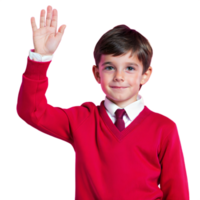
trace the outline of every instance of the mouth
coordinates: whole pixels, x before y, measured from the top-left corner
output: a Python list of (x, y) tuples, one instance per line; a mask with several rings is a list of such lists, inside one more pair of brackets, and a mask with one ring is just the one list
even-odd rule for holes
[(123, 89), (128, 87), (121, 87), (111, 86), (111, 88), (119, 89)]
[(123, 91), (128, 87), (111, 87), (113, 90), (118, 91)]

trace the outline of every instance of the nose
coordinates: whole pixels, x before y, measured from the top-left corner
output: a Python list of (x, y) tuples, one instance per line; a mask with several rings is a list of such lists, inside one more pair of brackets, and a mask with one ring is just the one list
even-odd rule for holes
[(114, 76), (114, 80), (117, 81), (124, 80), (124, 74), (122, 72), (118, 71), (117, 71)]

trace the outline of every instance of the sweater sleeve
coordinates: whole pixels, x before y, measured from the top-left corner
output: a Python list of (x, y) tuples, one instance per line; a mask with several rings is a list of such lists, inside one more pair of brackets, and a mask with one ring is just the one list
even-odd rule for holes
[(161, 144), (161, 149), (159, 154), (159, 158), (161, 166), (160, 185), (160, 187), (163, 193), (163, 200), (189, 200), (189, 193), (188, 182), (185, 165), (184, 158), (183, 154), (180, 140), (176, 124), (174, 122), (174, 127), (172, 131), (165, 138)]
[(46, 75), (47, 70), (49, 65), (50, 65), (51, 61), (46, 62), (42, 62), (31, 60), (28, 55), (27, 60), (27, 64), (26, 69), (22, 76), (22, 81), (18, 96), (17, 107), (17, 112), (20, 118), (21, 118), (27, 123), (33, 127), (47, 134), (70, 143), (73, 147), (73, 137), (70, 124), (69, 118), (66, 111), (69, 109), (63, 109), (59, 107), (54, 107), (48, 104), (45, 95), (48, 85), (48, 79)]

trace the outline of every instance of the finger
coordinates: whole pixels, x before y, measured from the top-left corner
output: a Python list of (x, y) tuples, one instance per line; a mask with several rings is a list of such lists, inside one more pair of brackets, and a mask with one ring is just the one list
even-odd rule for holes
[(58, 16), (57, 11), (55, 8), (53, 11), (53, 14), (51, 22), (51, 27), (55, 27), (55, 35), (57, 31), (57, 22)]
[(48, 5), (46, 11), (46, 21), (45, 26), (49, 26), (50, 27), (52, 15), (52, 6), (50, 5)]
[(35, 22), (35, 18), (33, 17), (31, 17), (31, 24), (33, 32), (37, 30), (37, 27)]
[(58, 31), (56, 35), (56, 40), (60, 42), (58, 46), (57, 51), (59, 49), (61, 44), (62, 44), (65, 34), (64, 35), (66, 26), (62, 25), (58, 28)]
[(65, 28), (66, 28), (66, 25), (62, 25), (62, 27), (61, 25), (56, 35), (56, 37), (60, 37), (61, 38), (63, 36)]
[(45, 25), (45, 10), (43, 10), (45, 9), (41, 10), (40, 19), (40, 28), (44, 27)]

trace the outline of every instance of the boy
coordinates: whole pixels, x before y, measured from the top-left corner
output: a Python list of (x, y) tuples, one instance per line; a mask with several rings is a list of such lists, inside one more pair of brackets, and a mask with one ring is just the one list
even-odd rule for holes
[(27, 66), (23, 76), (18, 98), (17, 109), (18, 115), (27, 123), (37, 129), (45, 133), (70, 143), (73, 147), (76, 153), (76, 188), (75, 199), (82, 200), (189, 200), (189, 194), (188, 183), (183, 154), (176, 124), (170, 119), (163, 115), (152, 111), (144, 104), (142, 96), (138, 94), (140, 89), (148, 80), (152, 72), (152, 68), (150, 65), (153, 51), (147, 39), (139, 33), (124, 25), (119, 25), (105, 33), (100, 39), (95, 47), (94, 54), (96, 65), (93, 66), (93, 73), (97, 82), (101, 85), (103, 91), (106, 95), (105, 100), (98, 106), (91, 102), (85, 102), (80, 106), (76, 106), (66, 109), (52, 106), (48, 104), (45, 95), (48, 85), (48, 79), (46, 76), (46, 72), (51, 62), (52, 56), (61, 40), (66, 25), (61, 26), (57, 33), (57, 12), (54, 8), (52, 17), (52, 7), (48, 5), (46, 23), (44, 18), (45, 14), (44, 10), (41, 11), (40, 22), (40, 29), (37, 29), (34, 18), (31, 19), (33, 34), (34, 50), (30, 51), (29, 57), (27, 59)]

